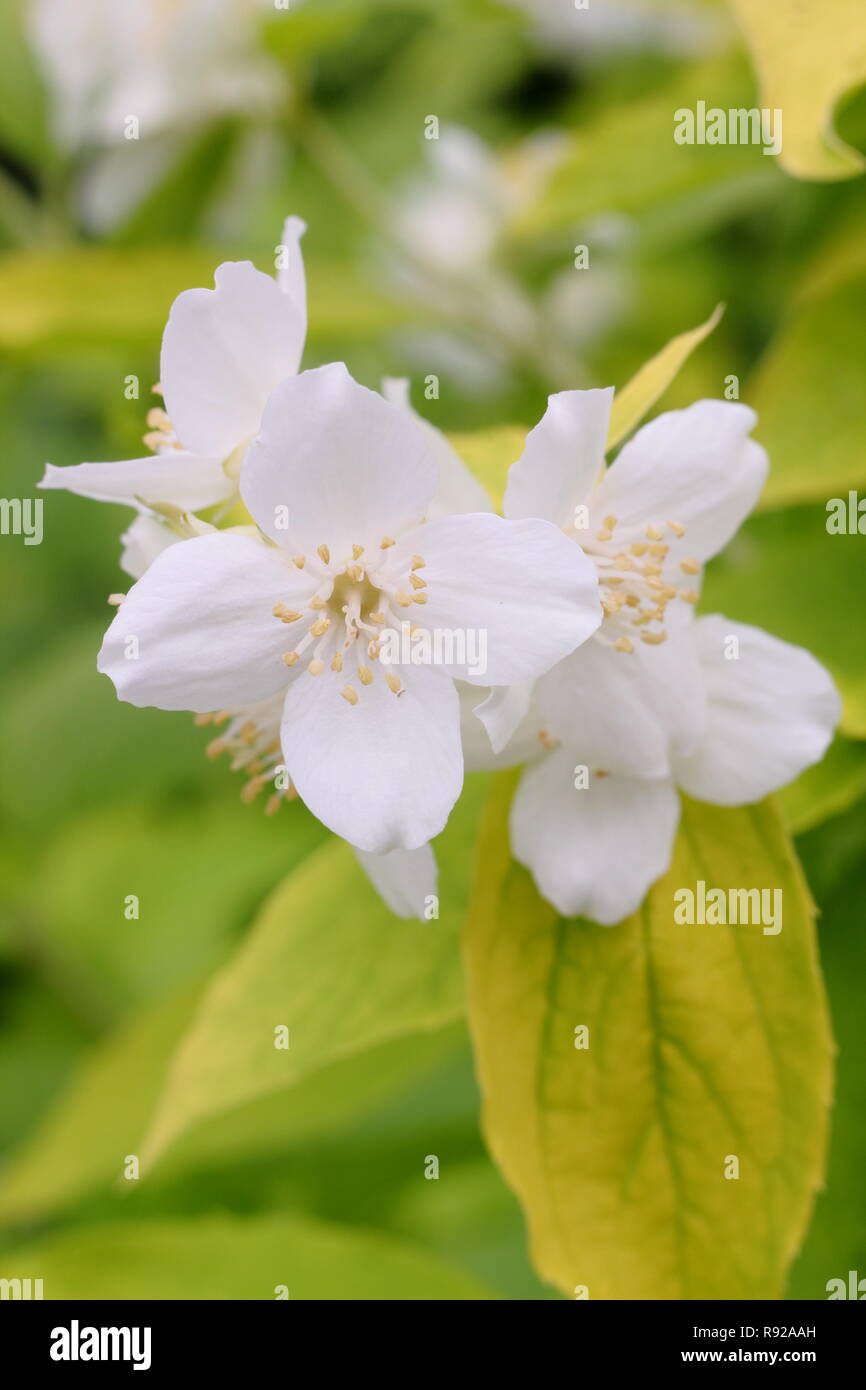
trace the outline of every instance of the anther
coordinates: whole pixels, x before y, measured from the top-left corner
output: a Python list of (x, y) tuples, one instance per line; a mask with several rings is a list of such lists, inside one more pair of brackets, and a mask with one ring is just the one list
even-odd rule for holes
[(641, 641), (649, 645), (657, 645), (661, 644), (667, 640), (667, 632), (641, 632)]
[(380, 549), (384, 550), (393, 546), (396, 544), (395, 540), (385, 535), (380, 542)]
[(317, 547), (317, 553), (322, 562), (326, 565), (330, 563), (330, 552), (328, 547), (326, 544), (322, 544)]
[(329, 628), (331, 624), (329, 617), (323, 617), (312, 624), (309, 630), (314, 637), (321, 637)]
[(682, 538), (686, 531), (686, 527), (680, 522), (668, 520), (666, 524), (671, 529), (678, 538)]
[(648, 539), (652, 541), (661, 541), (663, 538), (663, 533), (656, 525), (648, 525), (645, 530), (645, 534)]
[(354, 688), (349, 684), (342, 689), (340, 693), (345, 700), (352, 705), (357, 705), (358, 701), (358, 695)]
[(352, 550), (353, 559), (358, 560), (364, 552), (364, 545), (354, 544), (353, 543)]
[(426, 581), (415, 573), (410, 573), (409, 578), (410, 583), (414, 589), (419, 590), (423, 589), (427, 587)]
[(614, 644), (614, 648), (619, 651), (627, 653), (632, 653), (634, 650), (634, 644), (628, 637), (622, 636)]
[(299, 569), (303, 569), (305, 564), (305, 556), (301, 555), (296, 556), (292, 557), (294, 565)]
[(285, 664), (290, 667), (294, 665), (299, 659), (299, 653), (295, 651), (291, 651), (283, 654), (282, 659)]
[(696, 559), (690, 558), (686, 558), (680, 562), (679, 567), (685, 574), (695, 575), (700, 572), (700, 564)]
[(343, 655), (338, 651), (333, 657), (330, 664), (333, 671), (340, 672), (343, 670)]
[(309, 664), (308, 671), (311, 676), (317, 676), (321, 674), (324, 669), (324, 662), (316, 657)]
[(366, 666), (359, 666), (358, 671), (358, 675), (360, 680), (363, 685), (370, 685), (373, 683), (374, 677), (372, 670)]
[(413, 555), (411, 563), (411, 567), (412, 571), (425, 567), (426, 562), (422, 556), (418, 555)]
[(400, 679), (392, 672), (387, 672), (385, 678), (388, 686), (391, 691), (396, 694), (400, 693), (402, 688)]

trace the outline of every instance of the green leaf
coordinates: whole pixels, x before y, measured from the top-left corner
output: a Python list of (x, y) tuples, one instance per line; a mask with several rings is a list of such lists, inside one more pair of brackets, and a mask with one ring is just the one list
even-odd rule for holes
[[(831, 1041), (815, 946), (812, 906), (798, 866), (772, 805), (725, 810), (687, 803), (672, 867), (635, 916), (611, 929), (582, 920), (562, 920), (536, 893), (528, 873), (510, 861), (507, 848), (508, 782), (495, 793), (480, 851), (476, 900), (465, 937), (470, 1015), (484, 1100), (484, 1124), (493, 1155), (524, 1205), (539, 1274), (569, 1294), (586, 1285), (593, 1299), (751, 1299), (780, 1297), (790, 1259), (799, 1247), (823, 1167), (831, 1086)], [(779, 888), (783, 894), (783, 931), (765, 936), (760, 926), (676, 925), (672, 894), (701, 880), (710, 888)], [(589, 1048), (576, 1047), (575, 1028), (589, 1028)], [(739, 1179), (725, 1179), (731, 1155), (739, 1159)]]
[(853, 738), (866, 738), (866, 678), (859, 641), (852, 635), (851, 616), (866, 611), (866, 570), (862, 554), (863, 538), (857, 535), (830, 535), (826, 529), (827, 515), (822, 505), (769, 513), (752, 518), (720, 556), (709, 565), (703, 589), (702, 612), (721, 612), (730, 618), (755, 624), (784, 639), (808, 649), (827, 666), (843, 696), (842, 732)]
[(531, 240), (546, 232), (571, 232), (587, 218), (612, 211), (639, 216), (655, 208), (676, 216), (676, 204), (710, 189), (719, 213), (725, 215), (725, 194), (737, 205), (743, 186), (762, 190), (780, 177), (757, 145), (678, 145), (674, 139), (675, 112), (680, 108), (695, 108), (698, 99), (726, 108), (751, 105), (752, 79), (741, 63), (726, 58), (692, 66), (647, 96), (629, 103), (610, 103), (573, 134), (568, 155), (517, 227), (517, 234)]
[(866, 794), (866, 744), (837, 737), (821, 762), (808, 769), (793, 783), (779, 793), (779, 801), (785, 821), (794, 834), (799, 834), (844, 811)]
[(281, 1285), (292, 1300), (482, 1300), (496, 1297), (486, 1287), (423, 1250), (380, 1233), (361, 1232), (299, 1217), (279, 1215), (250, 1221), (217, 1216), (198, 1221), (156, 1221), (75, 1228), (6, 1253), (0, 1259), (3, 1277), (42, 1278), (45, 1299), (128, 1300), (274, 1300)]
[(753, 0), (730, 0), (751, 51), (760, 83), (759, 106), (783, 111), (783, 143), (779, 158), (783, 166), (798, 178), (828, 180), (851, 178), (866, 168), (862, 154), (843, 142), (833, 129), (833, 118), (841, 96), (866, 81), (866, 12), (860, 0), (824, 0), (819, 12), (799, 0), (775, 0), (769, 4), (755, 4)]
[[(474, 826), (483, 778), (466, 790), (441, 839), (443, 872), (439, 920), (406, 922), (394, 917), (378, 898), (349, 848), (336, 840), (320, 848), (276, 891), (235, 956), (215, 978), (192, 1027), (179, 1048), (144, 1146), (143, 1162), (150, 1164), (192, 1125), (268, 1094), (285, 1092), (330, 1063), (407, 1034), (441, 1028), (462, 1016), (462, 981), (456, 941), (467, 899)], [(289, 1048), (275, 1046), (275, 1029), (288, 1028)]]
[[(278, 817), (265, 817), (261, 805), (243, 806), (238, 799), (239, 781), (222, 766), (223, 785), (215, 781), (213, 800), (155, 806), (115, 806), (75, 821), (50, 844), (20, 908), (56, 961), (68, 960), (89, 991), (104, 1000), (112, 1015), (203, 974), (231, 947), (233, 935), (243, 927), (264, 897), (326, 834), (299, 802), (283, 807)], [(134, 918), (125, 916), (129, 894), (137, 899)], [(189, 740), (200, 743), (199, 731), (189, 728)]]
[(862, 268), (823, 294), (812, 294), (797, 304), (765, 355), (744, 396), (759, 414), (758, 436), (770, 454), (771, 472), (760, 504), (763, 509), (846, 494), (847, 489), (866, 486), (866, 463), (862, 443), (863, 421), (863, 363), (859, 347), (866, 310), (866, 269)]
[(681, 333), (672, 339), (632, 377), (615, 396), (611, 414), (607, 444), (609, 449), (614, 447), (637, 426), (675, 378), (683, 365), (696, 348), (716, 327), (724, 311), (724, 305), (719, 304), (705, 322), (692, 330)]
[[(132, 1216), (139, 1189), (120, 1179), (127, 1155), (141, 1155), (143, 1135), (164, 1084), (168, 1064), (195, 1016), (204, 988), (199, 985), (150, 1007), (92, 1052), (62, 1097), (46, 1115), (30, 1139), (7, 1162), (0, 1183), (0, 1226), (40, 1221), (86, 1197), (124, 1199), (129, 1204), (117, 1213)], [(159, 1181), (275, 1151), (284, 1153), (381, 1106), (407, 1085), (417, 1086), (428, 1070), (454, 1051), (460, 1040), (451, 1029), (395, 1040), (319, 1071), (307, 1082), (221, 1114), (199, 1126), (193, 1126), (159, 1168)]]

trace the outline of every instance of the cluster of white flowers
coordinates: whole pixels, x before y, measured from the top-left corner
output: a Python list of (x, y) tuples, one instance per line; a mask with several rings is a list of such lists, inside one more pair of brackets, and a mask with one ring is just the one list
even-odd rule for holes
[[(511, 811), (513, 851), (557, 910), (612, 924), (632, 912), (669, 863), (679, 808), (676, 788), (718, 805), (756, 801), (822, 757), (838, 717), (838, 697), (826, 673), (808, 653), (719, 616), (694, 618), (704, 562), (724, 546), (757, 501), (768, 467), (765, 453), (749, 436), (756, 418), (744, 405), (707, 401), (661, 416), (639, 431), (608, 468), (604, 457), (613, 390), (566, 391), (554, 396), (511, 471), (502, 518), (440, 432), (414, 414), (403, 382), (388, 382), (380, 395), (356, 383), (342, 363), (300, 371), (307, 315), (299, 219), (286, 221), (276, 279), (243, 262), (220, 265), (213, 290), (191, 289), (176, 299), (162, 340), (160, 407), (148, 414), (150, 458), (48, 469), (41, 485), (132, 506), (138, 515), (124, 537), (123, 568), (137, 581), (120, 603), (97, 662), (124, 701), (190, 712), (219, 729), (210, 749), (246, 774), (244, 800), (270, 786), (269, 811), (293, 795), (354, 848), (392, 910), (410, 916), (435, 889), (436, 866), (429, 842), (441, 831), (461, 790), (465, 768), (528, 763)], [(453, 646), (438, 662), (413, 660), (406, 635), (484, 633), (484, 671)]]

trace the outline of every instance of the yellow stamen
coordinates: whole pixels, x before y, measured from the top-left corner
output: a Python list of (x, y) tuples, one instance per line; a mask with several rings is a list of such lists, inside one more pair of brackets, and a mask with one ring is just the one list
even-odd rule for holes
[(354, 688), (349, 684), (340, 691), (343, 698), (351, 705), (357, 705), (358, 701), (358, 695)]
[(318, 637), (323, 635), (327, 631), (331, 624), (329, 617), (323, 617), (312, 624), (309, 630), (314, 637)]
[(326, 544), (322, 544), (317, 547), (317, 553), (322, 562), (326, 565), (330, 563), (330, 552), (328, 547)]
[(319, 659), (314, 659), (309, 664), (308, 671), (311, 676), (317, 676), (321, 674), (324, 669), (324, 662)]
[(682, 538), (686, 531), (686, 527), (680, 522), (670, 520), (666, 522), (668, 526), (678, 538)]
[(634, 651), (634, 643), (627, 637), (624, 636), (617, 639), (614, 645), (615, 649), (622, 652), (630, 653)]
[(395, 540), (385, 535), (380, 542), (380, 549), (388, 549), (396, 544)]
[(305, 564), (305, 556), (301, 555), (293, 556), (293, 564), (299, 569), (303, 569)]
[(410, 583), (414, 589), (419, 590), (423, 589), (427, 587), (425, 580), (415, 573), (410, 573), (409, 578)]
[(338, 652), (334, 654), (334, 655), (331, 661), (331, 669), (337, 672), (341, 672), (343, 669), (343, 658), (342, 653)]
[(645, 530), (645, 534), (648, 539), (652, 541), (661, 541), (663, 538), (663, 533), (656, 525), (648, 525)]
[(372, 670), (366, 666), (360, 666), (358, 669), (358, 675), (360, 680), (363, 685), (370, 685), (373, 683), (374, 677)]
[(388, 672), (386, 675), (386, 682), (390, 690), (395, 694), (399, 694), (402, 688), (400, 680), (394, 673)]
[(360, 558), (364, 551), (364, 545), (353, 544), (352, 551), (353, 558), (356, 560)]
[(655, 633), (649, 632), (643, 632), (641, 635), (641, 641), (650, 645), (657, 645), (661, 644), (667, 640), (667, 632), (661, 632)]
[(414, 555), (412, 558), (411, 567), (412, 571), (425, 567), (426, 562), (422, 556), (418, 555)]
[(690, 558), (686, 558), (680, 562), (679, 568), (686, 574), (695, 575), (700, 572), (700, 564), (696, 559)]
[(283, 654), (282, 659), (287, 666), (292, 667), (299, 659), (299, 653), (295, 651), (291, 651)]

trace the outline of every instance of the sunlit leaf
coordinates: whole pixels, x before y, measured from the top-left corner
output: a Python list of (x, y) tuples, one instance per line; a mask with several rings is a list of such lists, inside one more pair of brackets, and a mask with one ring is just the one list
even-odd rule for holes
[(622, 389), (616, 392), (612, 409), (607, 444), (611, 449), (637, 426), (674, 379), (682, 366), (694, 350), (716, 327), (724, 311), (724, 305), (718, 305), (709, 318), (695, 329), (681, 333), (671, 340), (631, 378)]
[(839, 98), (866, 80), (866, 12), (860, 0), (825, 0), (819, 8), (800, 0), (776, 0), (757, 4), (752, 0), (730, 0), (751, 51), (760, 83), (759, 106), (783, 111), (783, 142), (779, 160), (789, 172), (803, 179), (837, 179), (853, 177), (866, 167), (863, 155), (840, 139), (832, 124)]
[[(562, 918), (536, 895), (530, 876), (508, 858), (508, 785), (498, 787), (482, 841), (476, 899), (466, 935), (470, 1017), (484, 1098), (484, 1123), (491, 1151), (525, 1207), (535, 1263), (542, 1277), (574, 1296), (582, 1285), (593, 1299), (780, 1298), (789, 1262), (800, 1243), (823, 1166), (831, 1085), (831, 1039), (817, 961), (810, 899), (776, 812), (768, 805), (731, 810), (687, 804), (672, 867), (635, 916), (613, 928)], [(673, 920), (675, 890), (695, 887), (700, 879), (709, 887), (780, 889), (783, 930), (769, 936), (760, 925), (678, 925)]]

